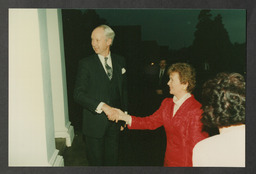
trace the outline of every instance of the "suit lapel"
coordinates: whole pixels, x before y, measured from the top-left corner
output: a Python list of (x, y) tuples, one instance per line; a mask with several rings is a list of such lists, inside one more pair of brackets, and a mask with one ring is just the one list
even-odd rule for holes
[(118, 85), (120, 94), (121, 97), (122, 95), (122, 74), (120, 65), (118, 64), (117, 57), (115, 55), (111, 55), (112, 62), (113, 74), (113, 78), (116, 78), (117, 80)]
[(111, 55), (112, 63), (113, 75), (113, 79), (115, 75), (116, 77), (117, 73), (117, 69), (118, 69), (116, 60), (114, 55)]
[(113, 76), (116, 76), (116, 79), (117, 77), (119, 82), (121, 75), (121, 68), (119, 64), (118, 63), (117, 59), (115, 55), (111, 55), (112, 63), (113, 72)]

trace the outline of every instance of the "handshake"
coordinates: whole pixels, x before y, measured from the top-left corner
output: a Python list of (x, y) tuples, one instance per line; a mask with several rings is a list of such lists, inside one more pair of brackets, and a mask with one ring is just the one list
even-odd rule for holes
[(114, 121), (117, 123), (120, 120), (122, 120), (126, 122), (126, 124), (129, 124), (130, 122), (131, 116), (130, 116), (126, 114), (122, 111), (119, 109), (108, 106), (110, 105), (104, 104), (102, 107), (102, 109), (107, 116), (109, 120)]

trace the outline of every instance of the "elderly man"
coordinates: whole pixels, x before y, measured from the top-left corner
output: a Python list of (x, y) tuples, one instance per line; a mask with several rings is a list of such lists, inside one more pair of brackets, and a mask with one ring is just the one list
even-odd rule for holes
[(113, 42), (115, 34), (113, 30), (108, 25), (101, 25), (94, 29), (91, 35), (91, 41), (92, 47), (96, 54), (90, 56), (81, 60), (80, 59), (74, 94), (74, 100), (83, 107), (83, 121), (82, 125), (83, 129), (83, 133), (85, 136), (87, 158), (90, 166), (112, 166), (117, 165), (118, 159), (118, 149), (120, 128), (121, 124), (109, 120), (108, 117), (115, 117), (117, 113), (112, 107), (121, 108), (127, 112), (127, 96), (125, 62), (123, 57), (110, 53), (110, 48)]

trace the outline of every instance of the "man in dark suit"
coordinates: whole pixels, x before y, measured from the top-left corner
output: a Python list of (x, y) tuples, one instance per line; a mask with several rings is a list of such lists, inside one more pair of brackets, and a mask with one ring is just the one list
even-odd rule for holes
[(170, 96), (169, 90), (169, 86), (167, 84), (169, 80), (167, 65), (167, 63), (165, 59), (161, 59), (159, 63), (159, 67), (157, 73), (155, 77), (155, 97), (155, 106), (153, 107), (159, 108), (160, 105), (163, 99)]
[(157, 76), (157, 84), (156, 93), (159, 95), (166, 95), (166, 93), (169, 93), (168, 84), (167, 86), (168, 81), (167, 68), (166, 69), (167, 64), (165, 59), (161, 59), (163, 60), (160, 60), (159, 64), (159, 68)]
[(85, 135), (86, 151), (88, 161), (90, 166), (113, 166), (117, 165), (118, 159), (118, 149), (120, 128), (121, 124), (109, 120), (108, 117), (116, 117), (117, 112), (112, 108), (122, 108), (122, 110), (127, 111), (127, 94), (125, 62), (124, 58), (120, 56), (110, 53), (110, 47), (113, 42), (115, 34), (113, 30), (108, 25), (101, 25), (94, 29), (91, 35), (91, 44), (96, 54), (90, 56), (81, 60), (80, 59), (74, 94), (74, 98), (83, 108), (83, 134)]

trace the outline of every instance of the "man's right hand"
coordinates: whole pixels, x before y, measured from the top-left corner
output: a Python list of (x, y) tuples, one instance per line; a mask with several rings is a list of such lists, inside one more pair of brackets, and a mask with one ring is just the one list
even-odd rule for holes
[(103, 104), (102, 109), (107, 116), (109, 120), (113, 121), (118, 122), (119, 118), (119, 112), (114, 108), (113, 108), (106, 104)]
[(131, 116), (125, 113), (119, 109), (115, 108), (112, 108), (118, 112), (118, 119), (121, 120), (125, 121), (127, 123), (125, 124), (130, 124), (131, 120), (130, 122)]

